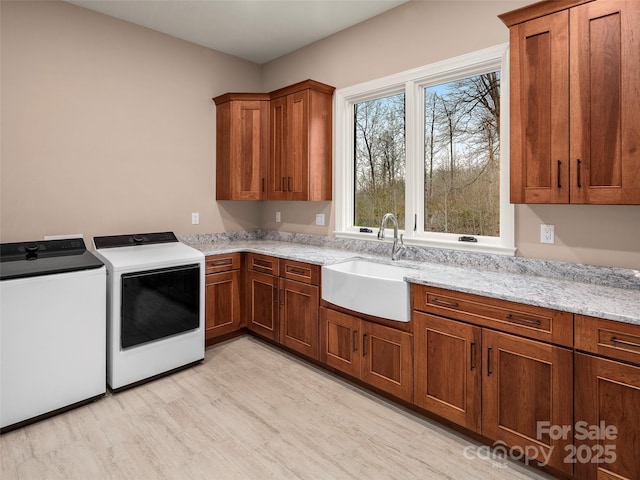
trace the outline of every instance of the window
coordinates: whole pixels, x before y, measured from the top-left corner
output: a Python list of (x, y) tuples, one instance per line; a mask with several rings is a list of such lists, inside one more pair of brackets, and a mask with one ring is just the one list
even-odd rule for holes
[[(501, 45), (418, 69), (336, 91), (335, 137), (336, 141), (336, 236), (371, 238), (371, 234), (360, 233), (361, 226), (377, 230), (384, 213), (394, 213), (405, 236), (405, 243), (506, 254), (514, 254), (513, 227), (513, 206), (509, 204), (508, 170), (508, 86), (507, 45)], [(476, 242), (460, 242), (462, 236), (475, 238)]]

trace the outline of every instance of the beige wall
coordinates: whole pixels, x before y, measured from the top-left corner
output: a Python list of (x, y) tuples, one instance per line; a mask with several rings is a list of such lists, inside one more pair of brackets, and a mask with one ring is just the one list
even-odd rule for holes
[[(431, 63), (508, 41), (508, 31), (496, 15), (533, 2), (531, 1), (507, 1), (450, 0), (446, 1), (412, 1), (388, 12), (265, 65), (262, 71), (264, 88), (268, 91), (309, 77), (341, 88)], [(517, 255), (534, 258), (640, 269), (640, 206), (532, 206), (518, 205), (516, 209), (516, 237)], [(314, 226), (315, 214), (328, 209), (325, 204), (308, 206), (298, 201), (288, 205), (278, 201), (277, 211), (281, 211), (283, 224), (274, 224), (276, 208), (269, 205), (263, 208), (262, 224), (288, 231), (332, 235), (334, 226), (332, 209), (327, 228)], [(540, 223), (554, 224), (556, 232), (556, 245), (543, 245), (539, 243)]]
[[(215, 106), (210, 98), (230, 90), (256, 90), (260, 88), (260, 66), (63, 2), (2, 2), (2, 89), (1, 238), (2, 242), (32, 240), (48, 235), (81, 233), (89, 240), (93, 235), (171, 230), (179, 234), (256, 228), (260, 220), (260, 209), (248, 204), (215, 203)], [(200, 212), (200, 225), (191, 226), (191, 212)]]
[[(329, 202), (215, 202), (215, 109), (210, 98), (227, 91), (269, 91), (310, 77), (340, 88), (508, 41), (507, 30), (495, 15), (531, 2), (527, 1), (413, 1), (261, 67), (217, 52), (63, 2), (15, 2), (1, 1), (2, 79), (2, 118), (0, 234), (1, 242), (31, 240), (47, 235), (81, 233), (88, 239), (95, 235), (172, 229), (179, 234), (220, 232), (258, 227), (324, 235), (333, 234), (333, 204)], [(640, 268), (640, 206), (516, 206), (516, 242), (520, 256), (584, 263)], [(538, 244), (540, 222), (555, 224), (557, 245)], [(315, 213), (325, 213), (327, 227), (315, 227)], [(200, 212), (201, 225), (191, 226), (191, 212)], [(281, 211), (282, 223), (275, 223), (275, 211)]]

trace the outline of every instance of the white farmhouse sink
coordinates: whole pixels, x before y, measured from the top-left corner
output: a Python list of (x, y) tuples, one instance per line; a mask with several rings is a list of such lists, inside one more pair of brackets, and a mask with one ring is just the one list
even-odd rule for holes
[(409, 284), (402, 279), (416, 270), (400, 266), (383, 264), (363, 260), (354, 260), (322, 267), (322, 299), (335, 305), (362, 313), (402, 322), (408, 322), (410, 318), (410, 301)]

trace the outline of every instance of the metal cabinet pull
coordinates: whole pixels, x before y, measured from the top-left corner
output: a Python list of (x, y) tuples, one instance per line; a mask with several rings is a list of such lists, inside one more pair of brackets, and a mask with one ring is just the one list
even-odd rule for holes
[(472, 370), (472, 372), (475, 368), (475, 342), (471, 342), (470, 347), (470, 355), (471, 359), (470, 364), (470, 370)]
[(491, 355), (492, 347), (488, 347), (487, 350), (487, 376), (491, 376), (492, 375), (491, 364)]
[(519, 317), (514, 316), (511, 314), (507, 314), (506, 317), (507, 320), (523, 323), (530, 325), (540, 326), (541, 324), (540, 320), (531, 320)]
[(561, 188), (561, 182), (560, 178), (561, 174), (561, 163), (562, 163), (559, 159), (557, 162), (557, 188)]
[(273, 296), (272, 294), (273, 299), (273, 303), (276, 304), (278, 303), (278, 288), (275, 286), (273, 286)]
[(582, 163), (580, 159), (577, 159), (577, 187), (580, 188), (581, 188), (581, 163)]
[(264, 192), (265, 190), (265, 179), (266, 178), (262, 177), (261, 186), (261, 191)]
[(367, 355), (366, 348), (366, 339), (367, 335), (365, 334), (363, 334), (362, 339), (363, 337), (362, 346), (362, 353), (363, 357)]
[(449, 302), (441, 300), (437, 298), (433, 298), (431, 302), (434, 304), (453, 308), (458, 308), (458, 306), (459, 306), (457, 302)]
[(611, 341), (612, 343), (616, 343), (628, 346), (635, 348), (640, 348), (640, 344), (633, 342), (618, 339), (617, 337), (611, 337)]
[(353, 352), (357, 352), (358, 351), (357, 346), (357, 339), (358, 331), (356, 330), (354, 330), (353, 335)]
[(304, 275), (306, 274), (305, 270), (296, 268), (289, 268), (289, 272), (298, 275)]

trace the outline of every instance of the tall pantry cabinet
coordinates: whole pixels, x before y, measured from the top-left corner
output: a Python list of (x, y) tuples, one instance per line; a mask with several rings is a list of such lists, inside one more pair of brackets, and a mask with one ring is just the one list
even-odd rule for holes
[(640, 2), (633, 0), (597, 0), (591, 1), (540, 2), (499, 16), (510, 29), (510, 136), (511, 202), (521, 203), (640, 204), (640, 38)]

